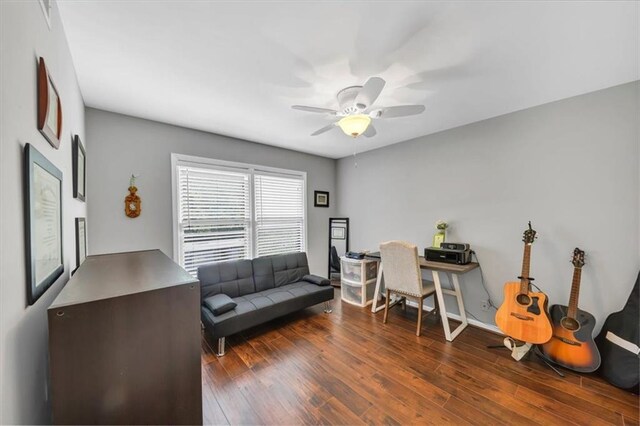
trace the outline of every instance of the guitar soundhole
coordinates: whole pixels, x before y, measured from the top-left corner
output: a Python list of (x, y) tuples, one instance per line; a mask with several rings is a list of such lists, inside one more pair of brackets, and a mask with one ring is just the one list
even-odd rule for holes
[(526, 294), (518, 294), (517, 298), (516, 296), (516, 301), (521, 305), (523, 305), (528, 306), (531, 302), (531, 298)]
[(566, 329), (572, 331), (578, 330), (580, 327), (580, 325), (577, 320), (572, 318), (564, 317), (561, 321), (561, 325)]

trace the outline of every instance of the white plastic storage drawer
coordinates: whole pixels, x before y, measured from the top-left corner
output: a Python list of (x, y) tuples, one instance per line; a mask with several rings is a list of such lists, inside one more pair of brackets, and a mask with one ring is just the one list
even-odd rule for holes
[(354, 305), (363, 307), (372, 303), (375, 291), (375, 281), (364, 285), (352, 284), (342, 280), (341, 287), (341, 299), (346, 302)]
[(341, 265), (342, 271), (342, 278), (348, 280), (352, 282), (362, 282), (362, 271), (361, 273), (362, 268), (360, 262), (352, 262), (347, 260), (343, 260)]
[(377, 278), (378, 261), (372, 261), (370, 262), (366, 262), (364, 266), (365, 270), (365, 274), (366, 278), (365, 281), (369, 281)]

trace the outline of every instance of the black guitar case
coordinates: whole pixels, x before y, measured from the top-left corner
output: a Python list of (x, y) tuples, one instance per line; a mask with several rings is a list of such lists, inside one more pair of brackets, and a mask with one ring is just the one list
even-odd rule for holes
[(607, 381), (615, 386), (637, 394), (639, 391), (640, 357), (636, 352), (640, 342), (639, 334), (640, 322), (640, 272), (627, 302), (622, 310), (608, 316), (600, 333), (595, 340), (601, 355), (602, 360), (599, 372)]

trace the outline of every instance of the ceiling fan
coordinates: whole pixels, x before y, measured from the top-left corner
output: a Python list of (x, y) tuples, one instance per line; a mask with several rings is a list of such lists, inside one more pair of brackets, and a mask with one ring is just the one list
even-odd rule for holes
[(338, 91), (337, 98), (340, 110), (298, 105), (292, 105), (293, 109), (309, 112), (327, 114), (342, 118), (337, 121), (319, 129), (310, 135), (315, 136), (329, 131), (337, 127), (341, 128), (344, 133), (355, 138), (361, 135), (372, 137), (376, 135), (375, 127), (371, 123), (372, 119), (382, 119), (409, 116), (422, 113), (425, 109), (424, 105), (406, 105), (376, 108), (371, 108), (381, 92), (385, 85), (385, 80), (379, 77), (370, 77), (363, 86), (351, 86)]

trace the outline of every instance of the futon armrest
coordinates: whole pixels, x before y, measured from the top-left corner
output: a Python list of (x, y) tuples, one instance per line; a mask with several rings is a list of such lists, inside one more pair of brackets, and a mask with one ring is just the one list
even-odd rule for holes
[(224, 294), (218, 294), (206, 298), (202, 303), (216, 316), (223, 314), (232, 310), (237, 306), (237, 303), (232, 300), (228, 295)]
[(321, 286), (329, 286), (330, 284), (330, 280), (321, 277), (316, 275), (306, 275), (301, 279), (304, 281)]

